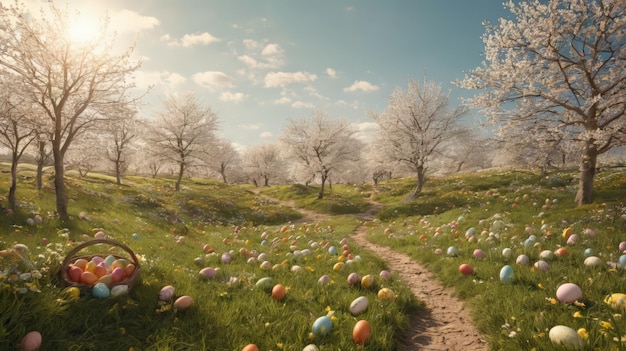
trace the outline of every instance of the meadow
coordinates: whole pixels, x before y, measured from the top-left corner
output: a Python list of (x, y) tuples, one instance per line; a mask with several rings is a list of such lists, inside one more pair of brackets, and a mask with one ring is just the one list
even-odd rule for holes
[[(262, 350), (300, 350), (313, 343), (320, 350), (395, 350), (395, 335), (408, 325), (411, 313), (423, 307), (393, 272), (386, 280), (379, 274), (388, 267), (376, 254), (350, 244), (349, 235), (364, 222), (356, 216), (375, 202), (384, 204), (375, 221), (368, 222), (368, 239), (406, 253), (429, 268), (471, 308), (476, 323), (494, 350), (559, 350), (549, 337), (550, 328), (560, 324), (575, 329), (581, 349), (626, 350), (624, 305), (605, 303), (608, 294), (626, 293), (626, 277), (620, 244), (626, 240), (626, 174), (617, 170), (598, 173), (594, 204), (574, 208), (575, 174), (555, 173), (543, 178), (527, 170), (504, 170), (429, 179), (422, 195), (411, 202), (404, 199), (414, 184), (412, 179), (393, 179), (378, 185), (334, 185), (324, 200), (315, 200), (318, 188), (287, 185), (256, 188), (246, 185), (226, 185), (212, 180), (186, 179), (180, 192), (173, 191), (173, 179), (129, 177), (118, 187), (112, 177), (94, 174), (81, 178), (70, 172), (67, 177), (72, 221), (62, 226), (54, 216), (54, 191), (48, 186), (37, 192), (32, 167), (22, 165), (17, 195), (21, 206), (15, 213), (3, 208), (0, 217), (0, 328), (0, 349), (15, 349), (29, 331), (41, 332), (41, 350), (241, 350), (250, 343)], [(90, 240), (99, 232), (128, 246), (137, 257), (142, 273), (128, 295), (98, 299), (83, 289), (77, 297), (61, 276), (63, 258), (79, 243)], [(171, 284), (177, 296), (190, 296), (195, 303), (189, 308), (174, 308), (175, 298), (160, 301), (160, 291)], [(351, 331), (359, 320), (368, 320), (372, 336), (364, 346), (354, 344)], [(328, 215), (327, 220), (310, 223), (297, 222), (303, 215), (277, 200), (293, 202), (298, 207)], [(564, 283), (576, 284), (583, 294), (573, 302), (562, 302), (556, 291)], [(27, 246), (28, 267), (7, 255), (17, 243)], [(355, 317), (350, 310), (351, 302), (362, 295), (370, 301), (366, 310)], [(94, 253), (125, 255), (124, 250), (102, 244), (85, 249)], [(318, 317), (329, 316), (333, 326), (325, 332), (312, 328)], [(373, 284), (349, 283), (350, 274), (373, 277)], [(273, 285), (285, 286), (285, 296), (279, 300), (271, 295)], [(377, 293), (384, 288), (391, 289), (397, 298), (388, 300)], [(502, 268), (508, 265), (514, 274), (500, 279)], [(465, 263), (474, 271), (465, 275), (458, 270)], [(8, 176), (0, 179), (0, 189), (8, 189)], [(213, 269), (210, 277), (199, 273), (208, 266)], [(584, 263), (591, 256), (599, 258), (593, 266)], [(521, 254), (527, 256), (527, 262), (517, 262)]]

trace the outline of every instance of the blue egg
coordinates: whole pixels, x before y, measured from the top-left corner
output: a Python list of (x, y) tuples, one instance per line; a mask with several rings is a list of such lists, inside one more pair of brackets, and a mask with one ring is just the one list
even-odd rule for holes
[(458, 253), (458, 249), (452, 246), (447, 249), (447, 255), (450, 256), (456, 256)]
[(587, 257), (592, 256), (594, 254), (594, 250), (591, 248), (586, 248), (584, 251), (584, 256)]
[(101, 298), (108, 298), (110, 295), (110, 290), (106, 284), (102, 283), (97, 283), (93, 286), (92, 290), (92, 294), (94, 297)]
[(133, 233), (132, 236), (133, 239), (137, 240), (141, 237), (136, 233)]
[(334, 246), (330, 246), (328, 249), (328, 253), (332, 255), (336, 255), (337, 253), (337, 248)]
[(500, 272), (500, 280), (505, 283), (509, 284), (513, 282), (515, 278), (515, 275), (513, 270), (511, 266), (507, 265), (503, 266)]
[(618, 262), (622, 265), (626, 266), (626, 255), (621, 255), (619, 258)]
[(324, 336), (329, 334), (332, 328), (332, 322), (331, 318), (327, 316), (317, 318), (313, 324), (312, 329), (313, 334), (317, 336)]
[(104, 260), (104, 262), (105, 262), (110, 266), (115, 260), (116, 262), (116, 257), (112, 255), (107, 256)]

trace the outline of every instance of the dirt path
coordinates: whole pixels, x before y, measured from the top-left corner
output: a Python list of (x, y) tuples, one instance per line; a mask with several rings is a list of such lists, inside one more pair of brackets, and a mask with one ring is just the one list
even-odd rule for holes
[[(407, 284), (418, 299), (425, 304), (425, 309), (411, 317), (411, 323), (409, 328), (403, 332), (398, 342), (398, 351), (412, 351), (416, 350), (433, 351), (455, 351), (459, 350), (468, 351), (484, 351), (489, 350), (489, 346), (473, 324), (469, 310), (465, 309), (464, 303), (455, 297), (452, 289), (443, 287), (428, 270), (405, 254), (393, 250), (387, 247), (374, 244), (367, 239), (367, 222), (373, 220), (375, 215), (380, 209), (382, 205), (373, 202), (368, 211), (359, 217), (365, 222), (355, 230), (351, 238), (357, 245), (374, 252), (386, 261), (391, 271), (397, 273)], [(278, 201), (283, 205), (292, 207), (303, 214), (303, 218), (299, 219), (296, 223), (313, 222), (323, 220), (329, 216), (297, 208), (291, 203)]]

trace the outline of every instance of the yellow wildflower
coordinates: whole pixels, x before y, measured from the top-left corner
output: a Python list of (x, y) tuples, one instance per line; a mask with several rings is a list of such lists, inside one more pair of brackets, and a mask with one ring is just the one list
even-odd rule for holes
[(583, 340), (587, 340), (589, 338), (589, 334), (587, 330), (585, 328), (581, 328), (577, 330), (577, 333)]
[(607, 329), (613, 329), (613, 327), (611, 323), (607, 321), (600, 321), (600, 323), (599, 323), (602, 328)]
[(580, 311), (577, 311), (573, 313), (573, 317), (576, 318), (582, 318), (582, 313), (581, 315)]

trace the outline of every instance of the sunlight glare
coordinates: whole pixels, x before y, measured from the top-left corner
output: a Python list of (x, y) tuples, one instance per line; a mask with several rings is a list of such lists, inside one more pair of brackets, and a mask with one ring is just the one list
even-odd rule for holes
[(76, 18), (69, 28), (69, 36), (70, 40), (79, 43), (88, 41), (95, 38), (98, 34), (98, 21), (97, 21), (85, 16), (81, 16)]

